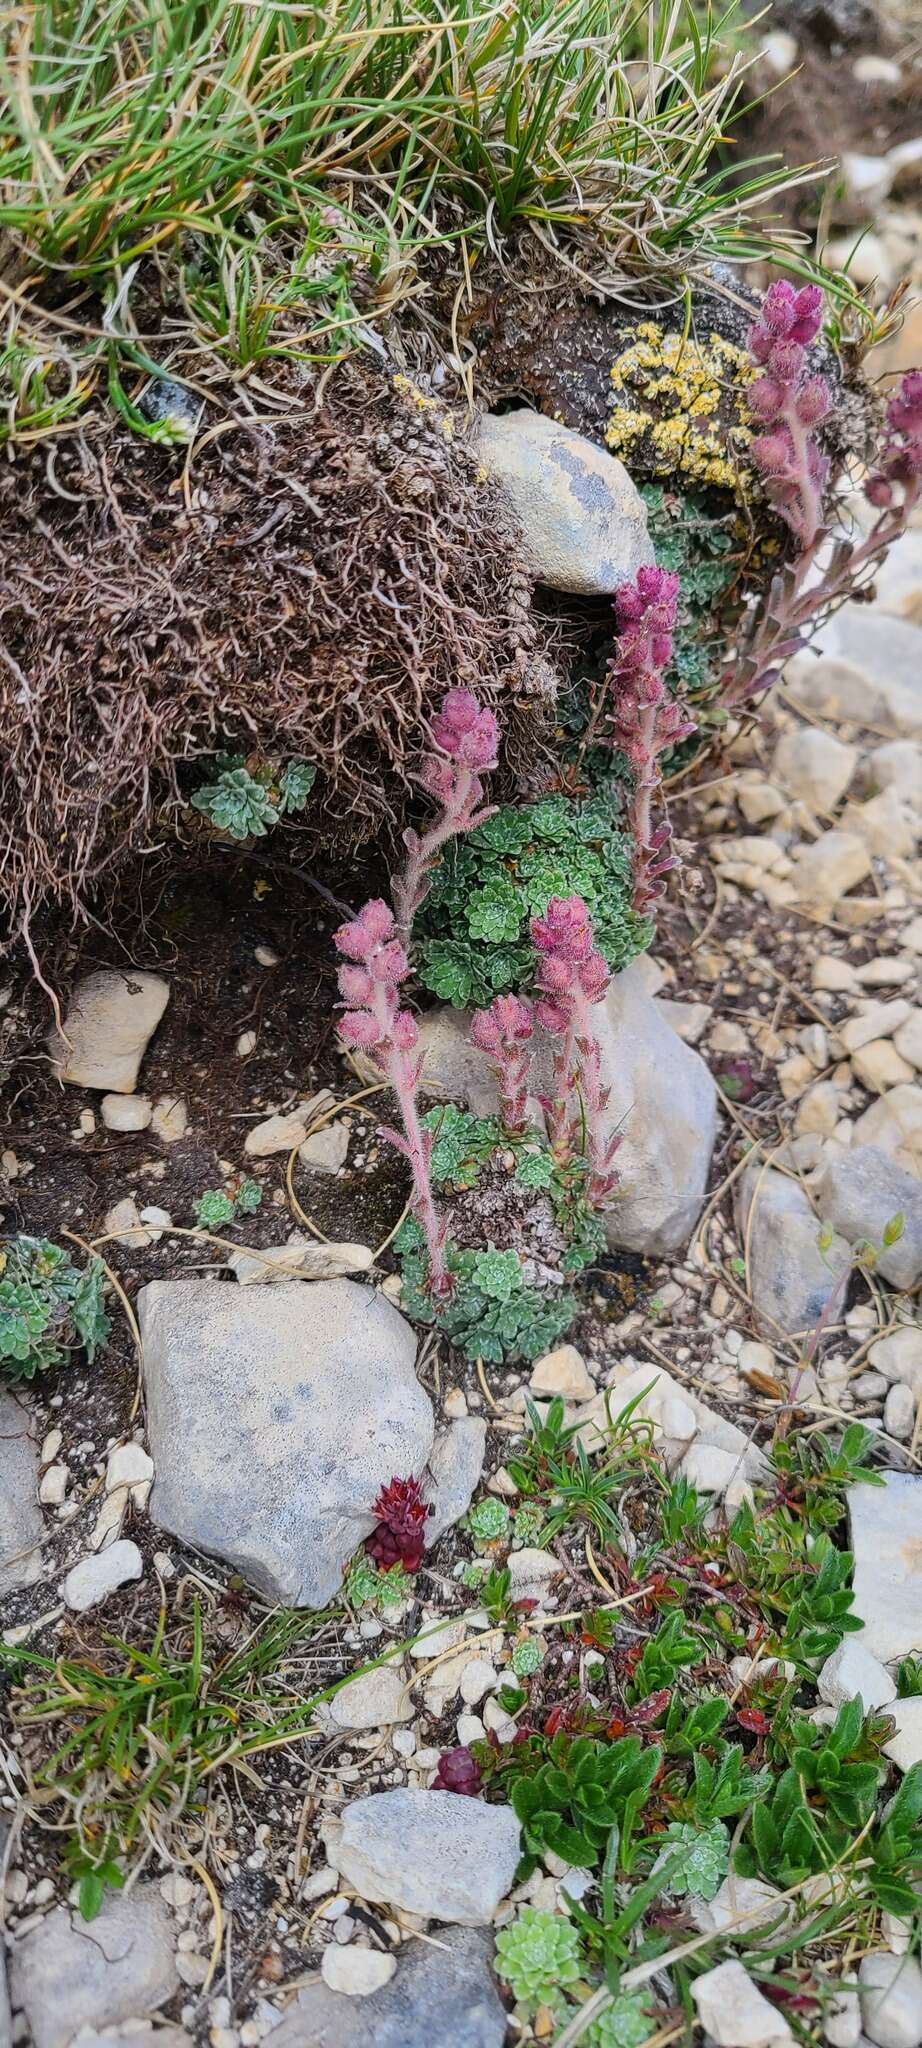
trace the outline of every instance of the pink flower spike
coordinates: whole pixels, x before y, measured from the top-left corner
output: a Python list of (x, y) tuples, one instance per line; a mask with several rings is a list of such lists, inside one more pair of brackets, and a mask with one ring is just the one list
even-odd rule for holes
[(495, 807), (483, 804), (484, 788), (480, 775), (497, 765), (498, 735), (497, 719), (468, 689), (457, 688), (447, 692), (430, 726), (433, 747), (440, 751), (425, 755), (416, 779), (439, 807), (439, 815), (423, 835), (409, 829), (403, 834), (407, 855), (403, 872), (393, 883), (399, 935), (409, 943), (413, 919), (428, 890), (430, 876), (442, 847), (458, 834), (469, 832), (492, 815)]
[(515, 1133), (525, 1130), (530, 1056), (526, 1048), (534, 1034), (534, 1015), (531, 1004), (512, 994), (496, 997), (488, 1010), (476, 1012), (472, 1020), (470, 1041), (491, 1059), (499, 1088), (502, 1120), (507, 1131)]

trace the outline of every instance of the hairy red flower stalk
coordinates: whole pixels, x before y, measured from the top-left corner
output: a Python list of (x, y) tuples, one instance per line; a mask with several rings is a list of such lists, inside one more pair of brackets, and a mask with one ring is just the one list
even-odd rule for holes
[(402, 835), (407, 854), (403, 875), (395, 880), (393, 889), (398, 934), (408, 941), (414, 917), (427, 892), (429, 876), (439, 851), (451, 838), (474, 829), (494, 813), (496, 806), (483, 805), (484, 787), (481, 775), (497, 766), (498, 728), (495, 716), (469, 691), (460, 687), (447, 693), (429, 728), (435, 751), (425, 757), (417, 780), (440, 807), (438, 816), (422, 837), (410, 827)]
[(530, 1003), (513, 994), (496, 996), (489, 1009), (476, 1012), (471, 1020), (470, 1041), (491, 1060), (499, 1088), (502, 1123), (511, 1134), (525, 1131), (530, 1057), (529, 1047), (534, 1033), (534, 1013)]
[(540, 993), (536, 1008), (537, 1018), (556, 1040), (554, 1073), (555, 1097), (547, 1107), (551, 1142), (556, 1152), (566, 1160), (577, 1150), (585, 1155), (591, 1168), (587, 1196), (595, 1206), (602, 1206), (619, 1182), (612, 1164), (621, 1138), (606, 1131), (606, 1113), (610, 1091), (603, 1085), (601, 1055), (592, 1010), (603, 1000), (611, 981), (606, 961), (594, 946), (591, 921), (584, 900), (575, 895), (566, 899), (552, 898), (543, 917), (531, 920), (531, 935), (538, 955), (537, 982)]
[(807, 349), (821, 331), (824, 301), (820, 287), (809, 285), (798, 290), (785, 280), (777, 280), (766, 291), (759, 317), (749, 332), (749, 351), (764, 373), (748, 389), (749, 406), (769, 431), (753, 440), (751, 452), (765, 484), (766, 493), (806, 551), (812, 548), (822, 528), (822, 496), (829, 466), (810, 430), (826, 416), (830, 407), (829, 389), (822, 377), (808, 375)]
[(406, 951), (395, 934), (395, 921), (390, 907), (379, 898), (366, 903), (358, 917), (334, 932), (334, 945), (345, 958), (338, 975), (340, 992), (346, 1007), (340, 1029), (346, 1042), (368, 1053), (398, 1099), (405, 1135), (386, 1129), (382, 1133), (408, 1160), (413, 1178), (412, 1211), (425, 1236), (429, 1262), (428, 1285), (435, 1296), (445, 1296), (453, 1284), (445, 1262), (446, 1227), (438, 1213), (432, 1193), (430, 1170), (433, 1136), (420, 1125), (417, 1097), (422, 1060), (416, 1052), (419, 1031), (411, 1011), (400, 1008), (398, 990), (410, 971)]
[(423, 1501), (420, 1482), (413, 1476), (403, 1480), (393, 1476), (390, 1482), (381, 1488), (372, 1510), (379, 1525), (366, 1540), (365, 1550), (382, 1568), (387, 1569), (399, 1564), (412, 1573), (418, 1569), (424, 1553), (425, 1524), (434, 1509)]
[(634, 842), (634, 910), (643, 915), (665, 891), (665, 874), (676, 865), (668, 819), (653, 826), (653, 803), (661, 783), (661, 755), (695, 730), (695, 722), (669, 694), (663, 675), (672, 655), (679, 586), (679, 578), (654, 566), (640, 569), (636, 579), (616, 592), (615, 606), (618, 636), (614, 655), (609, 665), (603, 706), (595, 737), (624, 752), (633, 775), (633, 789), (627, 809)]
[(823, 573), (810, 581), (820, 546), (828, 536), (820, 524), (793, 563), (786, 565), (773, 580), (769, 596), (751, 624), (748, 639), (723, 677), (722, 699), (725, 706), (748, 703), (762, 695), (776, 679), (785, 662), (806, 645), (817, 620), (830, 615), (842, 602), (869, 586), (888, 551), (906, 527), (922, 488), (922, 371), (908, 372), (889, 402), (880, 450), (865, 485), (865, 495), (879, 515), (870, 531), (859, 543), (839, 540)]

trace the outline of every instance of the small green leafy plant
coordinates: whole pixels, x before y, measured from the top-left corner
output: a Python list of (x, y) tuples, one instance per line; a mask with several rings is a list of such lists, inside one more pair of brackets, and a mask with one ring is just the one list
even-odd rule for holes
[(9, 1381), (23, 1381), (60, 1364), (76, 1349), (83, 1348), (90, 1363), (110, 1335), (111, 1324), (104, 1305), (104, 1267), (95, 1257), (81, 1270), (66, 1251), (49, 1240), (22, 1235), (11, 1239), (0, 1253), (0, 1371)]
[(402, 1257), (401, 1307), (419, 1322), (436, 1324), (469, 1358), (492, 1362), (533, 1361), (551, 1348), (571, 1325), (578, 1305), (568, 1291), (537, 1290), (526, 1283), (518, 1253), (489, 1246), (483, 1251), (446, 1249), (446, 1264), (456, 1283), (446, 1302), (435, 1301), (427, 1286), (428, 1265), (422, 1232), (412, 1218), (406, 1219), (394, 1242)]
[(220, 756), (215, 777), (195, 790), (188, 801), (214, 826), (237, 841), (263, 836), (285, 816), (304, 809), (316, 778), (316, 766), (302, 758), (293, 758), (280, 770), (273, 764), (248, 765), (242, 756)]
[(517, 2016), (523, 2020), (530, 2020), (543, 2004), (558, 2014), (562, 2006), (561, 1992), (579, 1980), (582, 1968), (580, 1939), (576, 1926), (563, 1916), (524, 1906), (510, 1926), (500, 1930), (496, 1942), (496, 1970), (501, 1979), (509, 1985), (516, 2003)]
[[(523, 1876), (549, 1851), (575, 1866), (592, 1869), (601, 1864), (612, 1829), (617, 1826), (623, 1850), (645, 1803), (662, 1758), (658, 1746), (644, 1747), (639, 1737), (630, 1735), (610, 1743), (562, 1732), (549, 1738), (529, 1738), (518, 1750), (515, 1760), (518, 1772), (511, 1789), (511, 1804), (522, 1825), (524, 1851)], [(477, 1744), (474, 1752), (479, 1762), (482, 1745)]]
[(631, 847), (612, 797), (602, 793), (584, 802), (554, 795), (526, 806), (503, 806), (473, 832), (454, 842), (442, 858), (416, 922), (420, 980), (437, 995), (459, 1007), (487, 1007), (496, 994), (532, 986), (536, 956), (529, 934), (529, 919), (544, 915), (551, 897), (581, 896), (590, 914), (596, 943), (611, 969), (620, 969), (650, 942), (653, 926), (631, 910)]
[(198, 1200), (194, 1211), (196, 1226), (205, 1229), (214, 1230), (238, 1220), (241, 1216), (252, 1214), (260, 1207), (262, 1200), (262, 1187), (252, 1177), (239, 1177), (230, 1181), (221, 1189), (206, 1190)]
[(874, 1760), (861, 1755), (863, 1710), (860, 1698), (843, 1704), (831, 1729), (819, 1729), (807, 1718), (796, 1717), (790, 1727), (790, 1760), (770, 1792), (754, 1806), (745, 1841), (737, 1853), (735, 1867), (741, 1875), (760, 1875), (785, 1888), (840, 1863), (847, 1855), (857, 1833), (870, 1821), (886, 1761), (879, 1753)]

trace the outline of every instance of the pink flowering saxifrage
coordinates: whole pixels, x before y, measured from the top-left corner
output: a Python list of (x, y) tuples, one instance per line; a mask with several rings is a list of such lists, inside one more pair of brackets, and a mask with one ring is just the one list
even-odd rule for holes
[(605, 998), (611, 979), (607, 963), (594, 946), (591, 921), (584, 900), (576, 895), (566, 898), (552, 898), (543, 917), (533, 918), (530, 929), (538, 957), (536, 1017), (554, 1039), (554, 1099), (545, 1105), (552, 1146), (562, 1161), (585, 1151), (590, 1169), (587, 1197), (595, 1207), (602, 1207), (619, 1182), (613, 1163), (621, 1137), (605, 1135), (605, 1115), (610, 1092), (602, 1083), (601, 1055), (592, 1015), (593, 1007)]
[(488, 1009), (476, 1012), (471, 1021), (470, 1042), (489, 1057), (493, 1066), (499, 1090), (502, 1122), (509, 1133), (521, 1133), (526, 1127), (526, 1108), (531, 1041), (534, 1033), (534, 1013), (531, 1004), (514, 994), (498, 995)]
[(469, 832), (493, 814), (496, 807), (483, 805), (484, 787), (480, 776), (497, 766), (498, 728), (495, 715), (463, 687), (448, 691), (429, 730), (435, 750), (425, 757), (417, 780), (441, 808), (434, 824), (421, 836), (411, 827), (403, 835), (407, 856), (403, 875), (394, 881), (394, 898), (399, 935), (408, 940), (414, 915), (426, 896), (429, 874), (439, 850), (457, 834)]
[(758, 319), (749, 332), (749, 351), (763, 372), (747, 390), (748, 406), (767, 430), (752, 442), (751, 454), (762, 476), (767, 495), (804, 547), (810, 549), (822, 525), (822, 497), (829, 466), (811, 432), (830, 412), (830, 394), (825, 378), (808, 373), (807, 349), (821, 332), (824, 300), (818, 286), (805, 286), (798, 290), (782, 279), (768, 287)]
[(344, 959), (338, 974), (340, 993), (346, 1006), (339, 1029), (347, 1043), (367, 1053), (389, 1084), (399, 1104), (405, 1136), (388, 1130), (384, 1134), (409, 1161), (413, 1181), (412, 1210), (425, 1235), (429, 1258), (429, 1284), (435, 1296), (448, 1294), (452, 1282), (445, 1263), (445, 1228), (434, 1203), (429, 1170), (433, 1138), (420, 1124), (417, 1095), (421, 1067), (416, 1020), (409, 1010), (400, 1007), (399, 990), (411, 970), (405, 949), (396, 935), (394, 916), (388, 905), (379, 899), (368, 902), (357, 917), (334, 933), (334, 944)]
[(694, 731), (695, 722), (669, 692), (663, 676), (672, 656), (679, 587), (678, 576), (655, 567), (643, 567), (633, 583), (622, 586), (614, 598), (618, 634), (614, 656), (608, 666), (606, 693), (596, 736), (624, 753), (631, 770), (634, 785), (626, 808), (634, 842), (634, 910), (643, 915), (655, 904), (665, 889), (665, 875), (675, 864), (668, 819), (652, 824), (653, 800), (661, 781), (660, 756)]

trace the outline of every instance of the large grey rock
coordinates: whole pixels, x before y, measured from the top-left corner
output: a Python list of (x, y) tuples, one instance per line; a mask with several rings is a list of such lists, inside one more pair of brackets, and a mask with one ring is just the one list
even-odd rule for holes
[(853, 1258), (845, 1238), (835, 1235), (827, 1250), (820, 1250), (822, 1226), (800, 1184), (779, 1171), (754, 1164), (742, 1176), (738, 1201), (738, 1216), (741, 1238), (749, 1237), (752, 1300), (759, 1321), (768, 1333), (802, 1334), (812, 1329)]
[(819, 660), (812, 652), (799, 655), (786, 666), (785, 683), (798, 702), (821, 715), (850, 719), (860, 725), (888, 728), (894, 737), (922, 738), (922, 636), (918, 627), (871, 606), (846, 604), (822, 629), (812, 646), (819, 650)]
[(520, 1824), (510, 1808), (441, 1791), (396, 1788), (355, 1800), (343, 1810), (340, 1839), (328, 1849), (330, 1860), (365, 1900), (383, 1903), (435, 1919), (468, 1926), (490, 1925), (499, 1902), (512, 1886), (520, 1851)]
[[(616, 1160), (622, 1183), (604, 1220), (610, 1245), (662, 1257), (686, 1245), (702, 1208), (717, 1126), (717, 1091), (710, 1071), (696, 1051), (680, 1039), (661, 1012), (647, 986), (638, 961), (613, 978), (607, 998), (593, 1012), (602, 1055), (604, 1083), (611, 1089), (605, 1128), (621, 1130), (624, 1138)], [(497, 1094), (487, 1060), (467, 1043), (469, 1020), (467, 1013), (439, 1010), (420, 1020), (420, 1041), (425, 1057), (422, 1084), (427, 1093), (464, 1101), (478, 1114), (496, 1109)], [(545, 1033), (537, 1032), (532, 1085), (535, 1094), (551, 1092), (551, 1052)]]
[(537, 580), (553, 588), (574, 593), (606, 596), (634, 577), (641, 566), (655, 561), (643, 502), (622, 462), (595, 443), (542, 414), (521, 410), (499, 416), (487, 415), (479, 422), (475, 438), (475, 451), (486, 472), (501, 486), (524, 539), (526, 552)]
[(30, 1419), (28, 1411), (8, 1390), (0, 1388), (0, 1546), (0, 1596), (32, 1584), (42, 1573), (41, 1547), (44, 1531), (44, 1522), (38, 1502), (38, 1450), (30, 1435)]
[(506, 2014), (498, 1996), (491, 1971), (492, 1938), (476, 1928), (441, 1928), (437, 1948), (411, 1941), (401, 1949), (396, 1975), (384, 1989), (361, 1999), (345, 1998), (318, 1981), (303, 1989), (278, 2028), (272, 2031), (273, 2048), (501, 2048), (506, 2036)]
[(64, 1022), (64, 1039), (52, 1032), (48, 1042), (59, 1078), (73, 1085), (125, 1095), (133, 1095), (144, 1051), (166, 1007), (169, 997), (169, 985), (158, 975), (134, 969), (103, 969), (85, 978), (75, 988)]
[[(854, 1246), (868, 1242), (877, 1249), (876, 1271), (899, 1290), (911, 1289), (922, 1276), (922, 1181), (902, 1168), (889, 1154), (876, 1146), (854, 1146), (826, 1151), (821, 1172), (813, 1186), (820, 1215)], [(902, 1234), (893, 1245), (884, 1246), (884, 1230), (897, 1215), (903, 1216)]]
[(850, 1545), (854, 1558), (854, 1611), (865, 1625), (860, 1640), (865, 1649), (883, 1663), (922, 1652), (922, 1477), (888, 1471), (883, 1486), (853, 1485), (847, 1496), (850, 1525)]
[(429, 1459), (428, 1475), (423, 1492), (434, 1510), (426, 1526), (426, 1549), (431, 1548), (445, 1530), (453, 1525), (466, 1513), (482, 1472), (486, 1445), (486, 1422), (480, 1417), (464, 1415), (438, 1434)]
[(338, 1591), (348, 1559), (375, 1524), (370, 1510), (380, 1487), (394, 1475), (421, 1474), (434, 1439), (433, 1409), (415, 1374), (416, 1336), (408, 1323), (380, 1293), (344, 1279), (254, 1289), (192, 1279), (150, 1283), (139, 1295), (150, 1447), (158, 1474), (151, 1498), (152, 1520), (182, 1540), (224, 1559), (269, 1598), (289, 1605), (322, 1606)]
[(12, 1950), (11, 1991), (13, 2005), (25, 2012), (34, 2048), (67, 2048), (84, 2025), (101, 2028), (131, 2019), (142, 2019), (159, 2008), (180, 1988), (174, 1957), (174, 1931), (169, 1910), (153, 1886), (141, 1886), (131, 1892), (109, 1895), (99, 1915), (89, 1924), (63, 1905), (55, 1908)]

